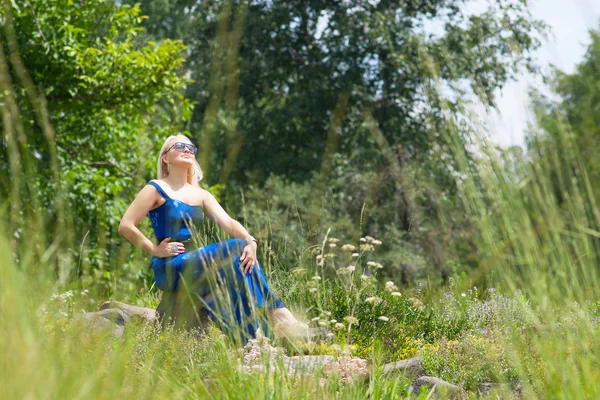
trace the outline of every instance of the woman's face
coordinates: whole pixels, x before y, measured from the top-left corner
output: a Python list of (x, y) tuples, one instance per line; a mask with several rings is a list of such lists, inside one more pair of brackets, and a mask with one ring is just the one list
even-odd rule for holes
[(195, 154), (187, 146), (182, 149), (177, 148), (177, 144), (174, 148), (173, 146), (177, 143), (182, 143), (191, 144), (188, 138), (182, 137), (176, 137), (169, 142), (166, 153), (164, 154), (163, 159), (167, 164), (176, 165), (187, 166), (191, 167), (195, 158)]

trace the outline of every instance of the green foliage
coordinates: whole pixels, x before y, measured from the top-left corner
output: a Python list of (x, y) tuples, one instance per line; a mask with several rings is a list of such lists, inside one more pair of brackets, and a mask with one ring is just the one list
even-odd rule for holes
[(477, 385), (486, 382), (513, 382), (517, 377), (515, 368), (511, 366), (508, 357), (505, 353), (503, 341), (494, 334), (486, 336), (481, 336), (471, 333), (466, 333), (454, 340), (441, 339), (437, 344), (425, 344), (420, 352), (423, 359), (425, 369), (435, 376), (450, 382), (456, 382), (466, 389), (476, 391)]
[[(487, 103), (493, 104), (493, 92), (510, 80), (521, 66), (533, 68), (531, 54), (539, 45), (537, 34), (544, 24), (531, 19), (525, 1), (491, 1), (487, 10), (475, 15), (459, 1), (449, 0), (401, 2), (359, 2), (288, 1), (284, 3), (259, 2), (204, 1), (201, 6), (186, 0), (143, 0), (141, 10), (150, 17), (143, 24), (153, 38), (180, 38), (191, 47), (186, 67), (195, 81), (188, 89), (188, 97), (198, 102), (192, 122), (195, 130), (202, 130), (203, 148), (211, 152), (202, 159), (212, 181), (230, 178), (238, 182), (263, 182), (271, 173), (297, 181), (306, 181), (337, 153), (352, 157), (352, 162), (371, 167), (378, 152), (375, 142), (363, 125), (365, 110), (370, 110), (385, 138), (393, 145), (401, 144), (412, 157), (421, 161), (438, 145), (448, 149), (441, 133), (445, 128), (444, 113), (460, 114), (461, 95), (472, 90)], [(439, 78), (454, 92), (451, 97), (423, 90)], [(439, 34), (426, 34), (423, 26), (434, 21), (440, 27)], [(244, 152), (236, 150), (243, 143)]]
[[(15, 190), (16, 181), (10, 182), (8, 176), (19, 174), (28, 184), (19, 189), (22, 195), (35, 188), (29, 195), (34, 201), (24, 204), (23, 212), (34, 213), (43, 208), (46, 233), (51, 239), (59, 224), (55, 201), (63, 191), (67, 193), (67, 202), (74, 229), (64, 241), (75, 243), (71, 261), (64, 259), (59, 269), (79, 275), (84, 271), (94, 282), (105, 282), (107, 290), (124, 275), (139, 280), (140, 272), (127, 263), (127, 252), (119, 252), (121, 240), (116, 230), (120, 219), (133, 195), (152, 174), (155, 161), (149, 154), (154, 154), (165, 136), (184, 131), (184, 122), (190, 115), (190, 103), (181, 96), (186, 80), (178, 74), (183, 61), (184, 45), (179, 41), (166, 40), (159, 43), (139, 41), (142, 18), (139, 6), (120, 6), (109, 0), (76, 1), (68, 0), (31, 0), (21, 7), (13, 3), (11, 10), (17, 42), (23, 64), (34, 84), (42, 89), (47, 101), (48, 118), (54, 129), (55, 141), (61, 176), (60, 185), (56, 185), (47, 166), (50, 159), (50, 149), (39, 128), (31, 119), (32, 107), (25, 95), (27, 87), (16, 86), (15, 90), (23, 117), (24, 136), (20, 148), (1, 147), (2, 197)], [(32, 164), (31, 169), (9, 167), (8, 161), (19, 156)], [(24, 234), (24, 224), (11, 227), (20, 235)], [(122, 267), (120, 276), (113, 274)]]

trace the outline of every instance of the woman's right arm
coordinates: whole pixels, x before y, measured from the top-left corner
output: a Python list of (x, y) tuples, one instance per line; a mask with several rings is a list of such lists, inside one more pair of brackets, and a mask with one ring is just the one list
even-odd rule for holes
[(171, 238), (166, 238), (157, 246), (140, 231), (137, 226), (152, 208), (156, 201), (158, 196), (155, 188), (150, 185), (146, 185), (138, 194), (125, 213), (121, 220), (118, 230), (124, 237), (137, 247), (150, 254), (157, 257), (169, 257), (184, 251), (183, 244), (177, 243), (179, 250), (177, 253), (173, 253), (168, 250), (168, 245)]

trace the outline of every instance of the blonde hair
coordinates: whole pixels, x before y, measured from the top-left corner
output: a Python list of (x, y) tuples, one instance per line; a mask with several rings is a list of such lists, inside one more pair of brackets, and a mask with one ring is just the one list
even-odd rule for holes
[[(157, 162), (157, 179), (161, 179), (169, 175), (167, 164), (163, 160), (164, 152), (171, 146), (172, 142), (176, 139), (182, 139), (187, 142), (192, 142), (186, 136), (182, 135), (174, 135), (168, 137), (165, 141), (160, 151)], [(203, 173), (196, 159), (194, 158), (192, 167), (188, 168), (187, 182), (194, 186), (198, 186), (203, 177)]]

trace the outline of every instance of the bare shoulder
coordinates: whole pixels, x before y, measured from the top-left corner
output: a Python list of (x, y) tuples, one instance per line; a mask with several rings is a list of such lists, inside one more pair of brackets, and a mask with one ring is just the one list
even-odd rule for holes
[(197, 196), (200, 200), (202, 205), (205, 206), (207, 202), (214, 198), (214, 197), (211, 193), (206, 190), (199, 187), (193, 187), (193, 189), (196, 197)]

